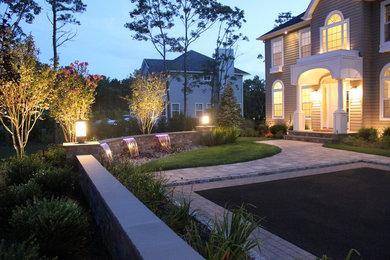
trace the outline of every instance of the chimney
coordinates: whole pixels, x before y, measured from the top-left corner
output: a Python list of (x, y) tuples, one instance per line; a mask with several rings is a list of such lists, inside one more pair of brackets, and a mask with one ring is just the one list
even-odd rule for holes
[(222, 86), (226, 85), (227, 82), (231, 80), (231, 77), (235, 76), (234, 75), (234, 50), (232, 49), (225, 49), (221, 48), (220, 50), (219, 48), (219, 63), (220, 61), (219, 68), (219, 74), (221, 81)]

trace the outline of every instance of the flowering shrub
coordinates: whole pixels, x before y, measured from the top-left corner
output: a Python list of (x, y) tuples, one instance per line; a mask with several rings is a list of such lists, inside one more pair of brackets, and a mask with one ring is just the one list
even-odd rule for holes
[(269, 133), (265, 135), (265, 138), (273, 138), (274, 135), (271, 133)]
[(76, 141), (75, 126), (77, 120), (84, 120), (88, 119), (90, 112), (92, 103), (94, 102), (95, 96), (95, 90), (99, 80), (103, 79), (103, 77), (99, 75), (89, 75), (87, 70), (88, 64), (87, 62), (80, 63), (76, 61), (70, 64), (69, 69), (64, 69), (59, 72), (55, 86), (55, 97), (52, 103), (51, 114), (61, 126), (66, 142), (72, 142)]

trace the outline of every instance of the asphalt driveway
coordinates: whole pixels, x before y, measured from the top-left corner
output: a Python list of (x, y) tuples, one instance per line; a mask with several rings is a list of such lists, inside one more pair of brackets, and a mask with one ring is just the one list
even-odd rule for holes
[(221, 206), (230, 207), (246, 204), (248, 210), (262, 218), (262, 223), (265, 229), (302, 248), (318, 256), (326, 254), (334, 259), (344, 259), (349, 249), (354, 248), (360, 252), (363, 259), (390, 259), (390, 250), (388, 246), (390, 242), (390, 172), (371, 168), (359, 168), (345, 171), (274, 181), (200, 191), (197, 193)]

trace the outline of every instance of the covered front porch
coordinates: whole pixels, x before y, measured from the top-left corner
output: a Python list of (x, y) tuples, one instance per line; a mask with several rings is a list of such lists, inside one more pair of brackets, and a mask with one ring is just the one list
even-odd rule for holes
[(362, 70), (362, 59), (357, 52), (346, 50), (341, 50), (334, 52), (316, 55), (306, 58), (298, 60), (297, 64), (292, 66), (291, 75), (291, 84), (295, 86), (297, 91), (296, 110), (294, 114), (293, 125), (294, 132), (303, 132), (307, 131), (325, 134), (344, 134), (356, 132), (362, 125), (362, 99), (363, 93)]

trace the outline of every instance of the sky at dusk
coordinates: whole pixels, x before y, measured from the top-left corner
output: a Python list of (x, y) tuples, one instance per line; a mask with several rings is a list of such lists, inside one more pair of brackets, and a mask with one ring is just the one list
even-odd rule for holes
[[(83, 0), (87, 7), (86, 12), (75, 15), (81, 21), (81, 26), (72, 26), (77, 30), (78, 34), (74, 41), (70, 42), (59, 48), (60, 66), (69, 65), (73, 60), (85, 61), (89, 63), (90, 74), (100, 74), (111, 78), (124, 79), (140, 67), (144, 58), (161, 58), (150, 42), (142, 42), (131, 39), (132, 32), (124, 27), (125, 23), (130, 21), (129, 13), (133, 7), (130, 0)], [(264, 79), (264, 63), (257, 59), (257, 55), (264, 52), (264, 46), (262, 42), (255, 39), (259, 36), (272, 29), (279, 12), (291, 11), (293, 15), (297, 15), (306, 10), (310, 0), (276, 0), (272, 1), (260, 0), (221, 0), (222, 4), (227, 4), (233, 7), (236, 6), (245, 11), (246, 22), (240, 31), (249, 38), (250, 42), (240, 42), (236, 55), (235, 67), (251, 73), (250, 78), (257, 74)], [(52, 54), (51, 37), (51, 25), (46, 17), (49, 8), (44, 0), (37, 1), (43, 8), (41, 14), (37, 17), (32, 25), (26, 24), (22, 26), (26, 34), (31, 32), (41, 53), (40, 58), (41, 62), (51, 63)], [(216, 28), (202, 35), (200, 39), (191, 45), (191, 49), (206, 55), (211, 56), (215, 48), (216, 34)], [(182, 29), (179, 25), (172, 33), (177, 36)], [(172, 59), (181, 54), (175, 53), (170, 53), (167, 58)]]

